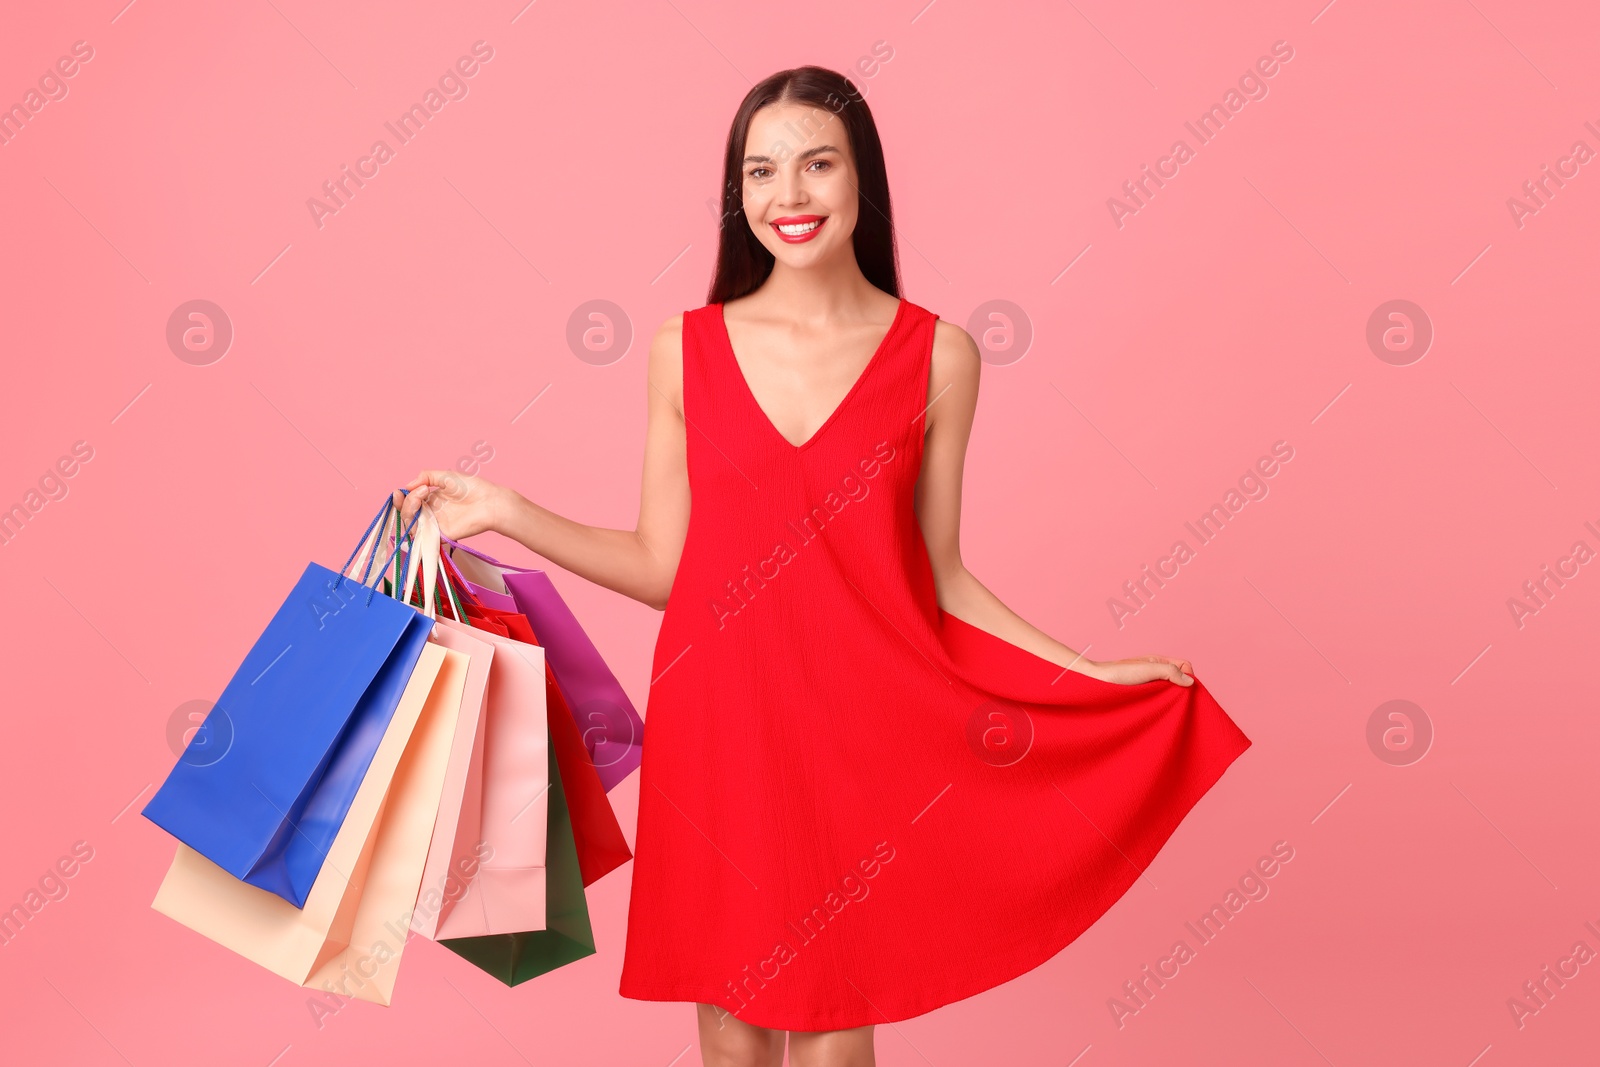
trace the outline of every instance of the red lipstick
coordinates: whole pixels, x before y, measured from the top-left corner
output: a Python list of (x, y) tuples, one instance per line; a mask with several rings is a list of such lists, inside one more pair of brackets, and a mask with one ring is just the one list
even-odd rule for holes
[[(770, 225), (777, 236), (787, 243), (803, 243), (812, 239), (820, 232), (826, 221), (827, 216), (809, 215), (787, 216), (772, 221)], [(802, 228), (800, 232), (787, 233), (779, 227), (787, 227), (792, 230), (797, 227)]]

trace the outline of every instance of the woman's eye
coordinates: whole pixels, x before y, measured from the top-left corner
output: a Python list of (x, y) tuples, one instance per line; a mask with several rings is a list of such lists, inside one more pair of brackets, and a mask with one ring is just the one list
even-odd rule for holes
[(762, 176), (771, 172), (766, 169), (757, 167), (749, 172), (748, 177), (757, 180), (762, 180)]
[(822, 167), (825, 169), (831, 167), (831, 162), (826, 160), (819, 160), (821, 159), (813, 161), (812, 167)]

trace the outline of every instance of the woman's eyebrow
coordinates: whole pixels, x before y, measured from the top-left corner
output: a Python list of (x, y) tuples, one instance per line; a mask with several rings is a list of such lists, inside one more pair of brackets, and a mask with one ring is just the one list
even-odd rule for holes
[[(816, 155), (827, 152), (839, 152), (838, 148), (831, 145), (822, 145), (807, 150), (798, 154), (795, 158), (804, 160)], [(743, 162), (747, 164), (754, 162), (769, 163), (773, 161), (771, 157), (762, 155), (746, 155)]]

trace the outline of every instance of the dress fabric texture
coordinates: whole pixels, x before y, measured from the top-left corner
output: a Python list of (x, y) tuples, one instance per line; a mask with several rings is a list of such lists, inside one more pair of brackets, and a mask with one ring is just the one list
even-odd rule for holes
[(755, 1026), (811, 1032), (898, 1021), (981, 992), (1036, 968), (1069, 944), (1125, 893), (1196, 803), (1251, 742), (1201, 683), (1109, 684), (1059, 666), (941, 611), (915, 507), (936, 315), (902, 298), (890, 329), (848, 394), (817, 432), (799, 447), (784, 439), (756, 401), (737, 363), (719, 303), (683, 314), (683, 404), (692, 505), (687, 537), (654, 650), (643, 747), (634, 865), (620, 994), (633, 999), (708, 1002)]

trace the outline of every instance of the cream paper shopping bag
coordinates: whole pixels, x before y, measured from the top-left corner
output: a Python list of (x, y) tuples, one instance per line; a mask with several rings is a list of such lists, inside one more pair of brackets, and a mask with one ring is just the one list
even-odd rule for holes
[(436, 624), (433, 640), (470, 657), (466, 682), (430, 844), (411, 925), (418, 934), (433, 940), (441, 922), (463, 897), (481, 862), (493, 855), (492, 845), (481, 837), (482, 764), (487, 723), (484, 715), (488, 679), (495, 657), (495, 647), (469, 631)]
[[(471, 673), (471, 656), (440, 641), (446, 656), (433, 692), (397, 768), (353, 884), (358, 902), (347, 935), (340, 931), (345, 947), (320, 963), (304, 985), (385, 1005), (389, 1004), (412, 920), (438, 815), (463, 702), (465, 684)], [(433, 706), (442, 693), (442, 704)]]
[[(423, 652), (303, 908), (235, 878), (181, 843), (152, 907), (297, 984), (320, 984), (349, 970), (363, 981), (359, 987), (352, 978), (342, 992), (387, 1004), (418, 890), (467, 674), (467, 656), (430, 641)], [(400, 935), (385, 932), (392, 920)], [(373, 950), (386, 936), (389, 944)]]

